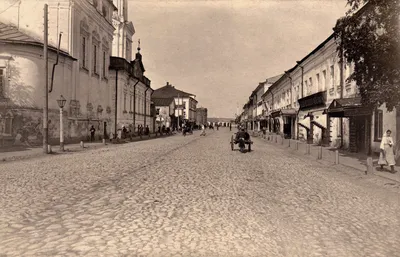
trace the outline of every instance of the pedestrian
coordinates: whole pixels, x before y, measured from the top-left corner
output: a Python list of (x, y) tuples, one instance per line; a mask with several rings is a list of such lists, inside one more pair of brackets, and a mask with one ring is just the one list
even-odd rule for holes
[(391, 170), (391, 173), (397, 173), (394, 169), (395, 161), (394, 150), (394, 142), (392, 137), (391, 136), (391, 130), (387, 130), (383, 136), (382, 139), (380, 146), (380, 154), (378, 163), (381, 167), (381, 170), (383, 170), (383, 167), (386, 165), (390, 166)]
[(91, 138), (91, 142), (95, 141), (95, 131), (96, 131), (93, 125), (92, 125), (90, 129)]
[(150, 132), (149, 125), (146, 125), (146, 127), (145, 131), (146, 135), (148, 135), (149, 138), (150, 136)]
[(202, 134), (201, 132), (200, 136), (206, 136), (205, 127), (204, 125), (201, 125)]

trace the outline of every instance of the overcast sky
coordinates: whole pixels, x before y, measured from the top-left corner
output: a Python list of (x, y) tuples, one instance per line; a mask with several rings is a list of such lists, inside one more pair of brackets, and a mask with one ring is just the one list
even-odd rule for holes
[(146, 71), (145, 75), (149, 78), (154, 89), (164, 86), (167, 81), (179, 89), (195, 94), (200, 106), (209, 108), (209, 117), (234, 117), (238, 105), (240, 110), (252, 91), (265, 79), (282, 73), (293, 66), (330, 35), (337, 19), (345, 14), (346, 8), (346, 0), (266, 0), (262, 1), (240, 0), (129, 0), (129, 19), (133, 22), (136, 32), (134, 36), (134, 47), (137, 48), (137, 41), (140, 37), (144, 64)]

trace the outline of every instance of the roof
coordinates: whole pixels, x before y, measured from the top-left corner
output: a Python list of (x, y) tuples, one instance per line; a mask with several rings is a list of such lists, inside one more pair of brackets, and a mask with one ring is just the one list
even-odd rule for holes
[(152, 100), (155, 106), (168, 106), (175, 100), (172, 98), (153, 98), (152, 96)]
[[(34, 38), (22, 32), (17, 28), (16, 27), (11, 25), (7, 25), (1, 22), (0, 23), (0, 42), (14, 44), (27, 44), (35, 46), (43, 46), (43, 42), (42, 41), (38, 39), (34, 39)], [(60, 54), (67, 56), (75, 60), (77, 59), (75, 58), (74, 58), (67, 53), (67, 52), (60, 50)], [(56, 47), (49, 45), (49, 49), (55, 51), (57, 51), (57, 47)]]
[(362, 106), (361, 102), (361, 98), (360, 97), (356, 97), (354, 98), (350, 98), (334, 99), (332, 103), (331, 104), (330, 108), (335, 107), (343, 108), (350, 107), (360, 107)]
[(188, 97), (195, 96), (194, 94), (188, 93), (177, 89), (173, 86), (167, 82), (167, 85), (165, 86), (154, 90), (152, 97), (157, 98), (174, 98), (179, 96), (180, 97)]
[(270, 83), (274, 83), (281, 78), (284, 74), (282, 74), (272, 77), (266, 79), (266, 82)]

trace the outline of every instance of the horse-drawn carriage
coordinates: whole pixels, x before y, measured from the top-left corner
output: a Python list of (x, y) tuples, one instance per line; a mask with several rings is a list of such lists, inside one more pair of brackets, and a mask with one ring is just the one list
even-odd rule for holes
[(253, 143), (251, 140), (250, 135), (246, 132), (242, 135), (240, 135), (238, 136), (239, 131), (238, 133), (234, 133), (231, 137), (230, 146), (231, 144), (231, 150), (234, 151), (235, 145), (238, 144), (239, 144), (239, 149), (242, 153), (244, 150), (246, 145), (248, 145), (248, 152), (251, 152), (251, 146)]

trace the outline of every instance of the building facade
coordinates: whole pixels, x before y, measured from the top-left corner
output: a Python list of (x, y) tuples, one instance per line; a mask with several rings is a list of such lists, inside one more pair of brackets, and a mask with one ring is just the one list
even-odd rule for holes
[(136, 55), (134, 60), (132, 60), (132, 38), (135, 32), (134, 26), (128, 19), (128, 5), (127, 0), (114, 0), (114, 4), (119, 8), (113, 13), (113, 25), (115, 29), (113, 43), (113, 48), (110, 66), (110, 79), (109, 83), (113, 93), (113, 106), (114, 122), (112, 130), (114, 136), (116, 131), (121, 130), (123, 126), (128, 127), (134, 132), (138, 132), (138, 126), (149, 127), (150, 131), (154, 131), (154, 118), (151, 114), (151, 97), (153, 90), (151, 87), (151, 82), (144, 74), (145, 70), (140, 51), (140, 40), (139, 42)]
[(157, 125), (161, 127), (163, 126), (167, 127), (167, 128), (172, 126), (172, 124), (175, 120), (174, 111), (175, 113), (175, 102), (173, 98), (164, 98), (166, 99), (160, 98), (152, 98), (152, 100), (155, 106), (156, 112), (156, 121)]
[[(112, 93), (108, 84), (109, 75), (108, 71), (109, 59), (111, 52), (114, 27), (112, 25), (112, 14), (116, 7), (108, 0), (89, 1), (85, 0), (63, 1), (54, 2), (50, 1), (36, 1), (22, 0), (0, 14), (0, 20), (8, 29), (13, 28), (13, 33), (21, 33), (23, 40), (19, 42), (18, 38), (5, 38), (1, 52), (2, 69), (3, 98), (7, 98), (8, 104), (2, 109), (7, 109), (2, 123), (6, 124), (3, 130), (7, 130), (6, 134), (14, 136), (23, 133), (23, 137), (38, 141), (41, 134), (35, 131), (41, 131), (41, 120), (43, 104), (42, 88), (45, 80), (42, 54), (43, 44), (43, 10), (44, 4), (48, 4), (49, 13), (48, 18), (50, 25), (48, 35), (50, 48), (49, 57), (49, 81), (51, 76), (52, 66), (56, 59), (54, 53), (59, 40), (59, 36), (62, 31), (60, 47), (62, 53), (55, 69), (53, 86), (49, 96), (49, 133), (50, 141), (59, 137), (59, 118), (51, 114), (59, 112), (56, 100), (62, 95), (68, 100), (64, 108), (66, 117), (65, 136), (66, 142), (73, 139), (86, 139), (89, 135), (89, 128), (93, 125), (97, 129), (96, 138), (102, 138), (107, 134), (105, 128), (111, 121)], [(34, 92), (26, 101), (17, 100), (19, 94), (26, 91)], [(23, 41), (29, 41), (30, 45), (22, 45)], [(31, 130), (35, 123), (36, 128)]]
[(188, 93), (177, 89), (173, 86), (167, 82), (168, 83), (164, 86), (155, 90), (152, 96), (154, 98), (159, 98), (163, 99), (168, 98), (173, 98), (175, 102), (175, 111), (174, 115), (178, 118), (180, 124), (173, 124), (180, 127), (183, 121), (196, 122), (196, 115), (197, 101), (194, 94)]
[(207, 108), (201, 107), (196, 109), (196, 124), (199, 125), (203, 124), (203, 125), (207, 124), (208, 118), (208, 112)]

